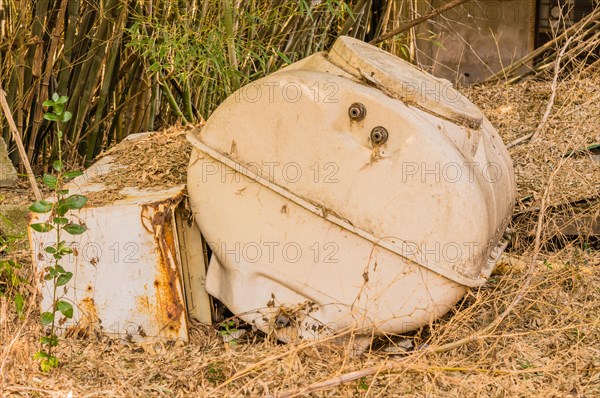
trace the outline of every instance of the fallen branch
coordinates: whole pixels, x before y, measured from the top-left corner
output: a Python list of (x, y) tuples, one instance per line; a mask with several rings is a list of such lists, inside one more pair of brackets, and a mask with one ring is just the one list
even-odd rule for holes
[(511, 142), (506, 145), (507, 149), (509, 149), (529, 140), (534, 134), (536, 132), (532, 132), (518, 138)]
[(6, 95), (2, 88), (0, 88), (0, 104), (7, 120), (14, 139), (17, 145), (18, 151), (22, 161), (25, 167), (28, 178), (33, 190), (36, 200), (42, 200), (42, 197), (38, 187), (28, 158), (19, 133), (14, 121), (8, 104), (6, 100)]
[(468, 1), (469, 0), (455, 0), (453, 1), (433, 10), (429, 13), (423, 16), (410, 21), (405, 25), (393, 30), (378, 37), (370, 41), (369, 44), (376, 45), (384, 41), (404, 32), (409, 30), (414, 27), (430, 19), (435, 16), (454, 8)]
[(544, 114), (534, 133), (533, 133), (529, 141), (533, 142), (537, 140), (540, 134), (545, 128), (552, 109), (554, 105), (557, 89), (558, 84), (558, 80), (561, 70), (561, 61), (564, 55), (567, 48), (575, 36), (570, 36), (567, 40), (564, 45), (561, 49), (556, 59), (555, 66), (554, 74), (551, 86), (551, 94)]
[(526, 65), (537, 57), (561, 43), (565, 40), (583, 31), (591, 31), (600, 25), (600, 8), (598, 8), (585, 18), (574, 24), (562, 33), (519, 60), (504, 68), (485, 80), (485, 83), (495, 82), (509, 77), (520, 68)]

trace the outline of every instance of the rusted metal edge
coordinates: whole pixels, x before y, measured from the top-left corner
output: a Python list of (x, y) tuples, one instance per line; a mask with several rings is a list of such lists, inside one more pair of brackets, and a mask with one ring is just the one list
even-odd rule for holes
[(159, 316), (157, 320), (161, 327), (160, 331), (165, 337), (177, 340), (181, 334), (181, 327), (185, 328), (185, 338), (188, 339), (187, 332), (188, 323), (184, 287), (180, 269), (181, 265), (179, 245), (175, 222), (175, 210), (183, 199), (183, 192), (172, 198), (142, 205), (141, 221), (146, 231), (152, 234), (156, 243), (159, 260), (157, 266), (157, 277), (153, 283), (156, 293), (157, 308)]

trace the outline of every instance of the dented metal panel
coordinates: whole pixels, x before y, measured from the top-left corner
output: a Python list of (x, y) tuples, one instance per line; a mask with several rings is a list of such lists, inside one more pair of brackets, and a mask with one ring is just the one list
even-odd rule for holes
[(188, 170), (188, 191), (195, 218), (214, 253), (207, 274), (207, 290), (237, 315), (267, 333), (274, 333), (281, 339), (314, 338), (348, 329), (361, 333), (404, 333), (426, 324), (448, 312), (468, 289), (485, 284), (504, 245), (498, 244), (510, 218), (515, 196), (515, 181), (510, 158), (497, 132), (474, 105), (447, 84), (365, 43), (342, 36), (327, 54), (317, 54), (246, 86), (223, 102), (198, 133), (188, 135), (194, 147)]
[[(100, 207), (88, 206), (78, 212), (71, 213), (71, 217), (79, 219), (86, 224), (87, 230), (83, 235), (72, 236), (65, 233), (63, 237), (73, 249), (74, 253), (62, 261), (61, 266), (74, 274), (72, 281), (59, 291), (60, 298), (73, 303), (74, 317), (70, 320), (61, 320), (60, 327), (63, 332), (80, 335), (98, 331), (114, 337), (121, 337), (135, 341), (175, 340), (184, 341), (188, 340), (187, 326), (186, 297), (182, 280), (182, 265), (176, 220), (176, 214), (185, 197), (185, 186), (182, 185), (162, 190), (147, 190), (128, 188), (121, 190), (121, 197), (112, 203)], [(119, 165), (110, 156), (104, 158), (71, 183), (69, 187), (72, 193), (88, 194), (106, 188), (93, 177), (104, 175)], [(52, 265), (52, 257), (44, 251), (44, 247), (56, 241), (55, 234), (43, 234), (30, 230), (29, 235), (35, 263), (40, 274), (44, 268)], [(51, 306), (53, 285), (39, 277), (39, 284), (42, 294), (41, 311), (47, 311)], [(32, 214), (31, 223), (42, 222), (48, 218), (48, 214)]]
[[(61, 265), (75, 276), (60, 294), (74, 305), (74, 318), (62, 326), (68, 330), (79, 333), (91, 330), (99, 330), (110, 335), (141, 341), (158, 337), (167, 340), (187, 340), (187, 321), (185, 311), (185, 303), (179, 272), (180, 263), (176, 253), (174, 234), (174, 205), (163, 201), (142, 205), (101, 207), (82, 210), (78, 215), (87, 225), (88, 231), (81, 236), (68, 237), (75, 254), (65, 258)], [(34, 256), (39, 271), (52, 264), (52, 258), (43, 251), (44, 247), (55, 242), (55, 234), (42, 234), (30, 231)], [(42, 290), (42, 311), (49, 310), (51, 303), (52, 283), (40, 281)], [(44, 222), (45, 215), (35, 215), (32, 222)]]

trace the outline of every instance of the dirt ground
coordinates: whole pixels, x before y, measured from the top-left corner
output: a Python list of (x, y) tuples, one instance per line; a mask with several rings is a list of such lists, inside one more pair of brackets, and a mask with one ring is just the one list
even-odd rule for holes
[[(96, 334), (85, 338), (69, 337), (61, 341), (58, 353), (62, 366), (48, 373), (40, 372), (32, 356), (39, 348), (40, 329), (36, 290), (30, 287), (34, 275), (27, 251), (4, 253), (4, 258), (12, 258), (24, 266), (17, 272), (23, 280), (0, 300), (0, 395), (8, 397), (78, 397), (303, 396), (326, 397), (580, 397), (600, 397), (600, 252), (597, 237), (560, 235), (561, 226), (551, 221), (559, 215), (580, 218), (600, 215), (600, 163), (582, 148), (600, 142), (600, 77), (590, 77), (559, 87), (556, 108), (541, 141), (517, 145), (510, 150), (518, 181), (518, 200), (514, 211), (519, 217), (513, 224), (514, 240), (487, 284), (471, 291), (450, 313), (422, 330), (403, 336), (379, 336), (362, 356), (352, 356), (347, 348), (329, 341), (282, 344), (261, 333), (250, 330), (232, 343), (223, 342), (221, 326), (192, 323), (189, 345), (181, 346), (142, 346)], [(494, 85), (467, 89), (465, 94), (480, 106), (508, 143), (536, 129), (544, 111), (550, 91), (548, 82), (527, 82), (513, 86)], [(20, 291), (26, 299), (23, 314), (17, 314), (11, 296)], [(534, 229), (541, 212), (543, 217), (537, 246)], [(518, 297), (518, 302), (499, 323), (495, 322)], [(540, 212), (542, 197), (548, 207)]]

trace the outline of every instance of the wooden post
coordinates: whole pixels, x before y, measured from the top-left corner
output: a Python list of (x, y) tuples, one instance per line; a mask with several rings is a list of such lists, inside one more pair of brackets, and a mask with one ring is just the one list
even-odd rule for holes
[(14, 121), (8, 104), (6, 100), (6, 95), (3, 89), (0, 87), (0, 104), (7, 120), (14, 139), (17, 145), (18, 151), (27, 173), (28, 178), (32, 187), (36, 200), (42, 200), (42, 197), (38, 187), (28, 158), (19, 132)]

